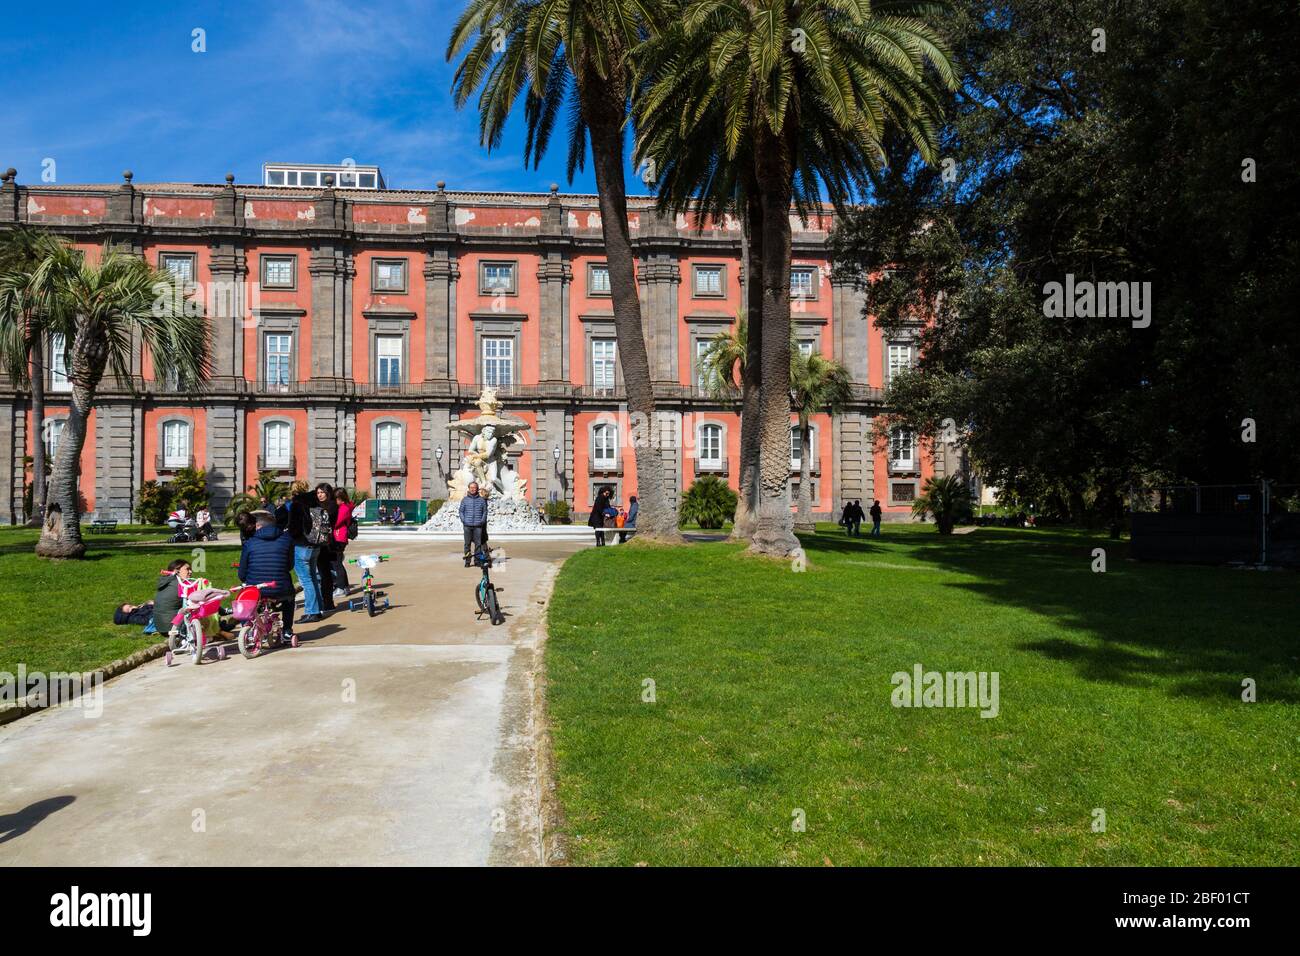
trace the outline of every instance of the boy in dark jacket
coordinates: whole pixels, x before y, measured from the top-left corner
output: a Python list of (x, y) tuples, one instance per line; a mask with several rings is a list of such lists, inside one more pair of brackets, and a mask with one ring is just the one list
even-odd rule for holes
[(294, 564), (294, 542), (291, 534), (277, 526), (276, 518), (270, 511), (258, 510), (251, 513), (257, 525), (252, 535), (243, 543), (237, 577), (243, 584), (258, 585), (274, 582), (276, 587), (262, 589), (262, 595), (279, 601), (285, 639), (292, 637), (295, 594), (292, 576)]

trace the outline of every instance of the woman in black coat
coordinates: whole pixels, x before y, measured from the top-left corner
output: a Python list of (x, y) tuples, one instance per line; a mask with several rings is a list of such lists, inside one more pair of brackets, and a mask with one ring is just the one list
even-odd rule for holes
[(321, 605), (324, 610), (335, 610), (334, 581), (335, 543), (333, 539), (333, 529), (337, 519), (338, 506), (333, 487), (327, 483), (321, 483), (315, 488), (313, 506), (325, 509), (328, 514), (327, 528), (329, 529), (325, 542), (320, 546), (316, 560), (320, 582), (321, 596)]
[(602, 488), (598, 493), (589, 520), (587, 524), (595, 530), (596, 546), (606, 546), (604, 527), (606, 515), (606, 511), (610, 506), (612, 491), (608, 488)]

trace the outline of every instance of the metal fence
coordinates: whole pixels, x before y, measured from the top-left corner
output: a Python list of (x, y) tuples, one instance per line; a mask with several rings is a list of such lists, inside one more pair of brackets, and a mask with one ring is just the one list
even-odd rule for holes
[(1139, 559), (1195, 563), (1231, 563), (1251, 565), (1300, 567), (1300, 485), (1263, 481), (1230, 485), (1188, 485), (1159, 487), (1130, 494), (1130, 511), (1133, 556)]

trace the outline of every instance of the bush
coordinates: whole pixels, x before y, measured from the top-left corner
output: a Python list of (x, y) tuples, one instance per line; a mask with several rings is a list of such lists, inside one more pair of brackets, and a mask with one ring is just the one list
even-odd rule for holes
[(164, 523), (171, 509), (171, 494), (169, 488), (153, 480), (147, 480), (141, 486), (137, 499), (136, 516), (141, 523), (151, 525), (160, 525)]
[(438, 498), (427, 501), (427, 513), (428, 517), (434, 516), (444, 505), (446, 499)]
[(206, 471), (202, 469), (185, 468), (178, 471), (170, 484), (171, 501), (184, 505), (191, 512), (208, 503), (208, 492), (206, 482)]
[(725, 523), (733, 520), (738, 501), (738, 494), (717, 476), (705, 475), (697, 479), (684, 495), (679, 513), (679, 524), (683, 525), (693, 522), (703, 529), (713, 530), (722, 528)]
[(567, 500), (560, 499), (546, 501), (543, 510), (548, 522), (558, 524), (568, 524), (571, 520), (570, 509)]

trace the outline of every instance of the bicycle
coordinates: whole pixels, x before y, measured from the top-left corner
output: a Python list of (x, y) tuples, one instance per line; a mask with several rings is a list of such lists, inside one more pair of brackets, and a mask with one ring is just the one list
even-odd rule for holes
[(362, 570), (362, 594), (359, 598), (349, 601), (349, 610), (360, 610), (362, 606), (367, 610), (368, 616), (376, 616), (379, 598), (383, 598), (383, 609), (390, 608), (390, 601), (385, 592), (375, 590), (373, 586), (373, 568), (379, 564), (391, 560), (389, 555), (371, 554), (348, 560), (349, 564), (357, 565)]
[[(282, 620), (279, 607), (280, 599), (262, 597), (261, 588), (276, 588), (276, 582), (266, 582), (258, 585), (245, 585), (233, 599), (232, 612), (235, 620), (243, 622), (237, 633), (236, 643), (242, 655), (249, 659), (258, 656), (264, 648), (279, 646), (285, 642)], [(288, 642), (294, 648), (298, 647), (299, 642), (296, 634), (289, 637)]]
[(491, 581), (489, 571), (493, 563), (491, 551), (480, 547), (473, 559), (482, 569), (482, 576), (476, 587), (475, 596), (478, 607), (476, 618), (481, 619), (483, 615), (487, 614), (492, 625), (496, 626), (505, 622), (505, 615), (501, 612), (497, 595), (499, 590)]

